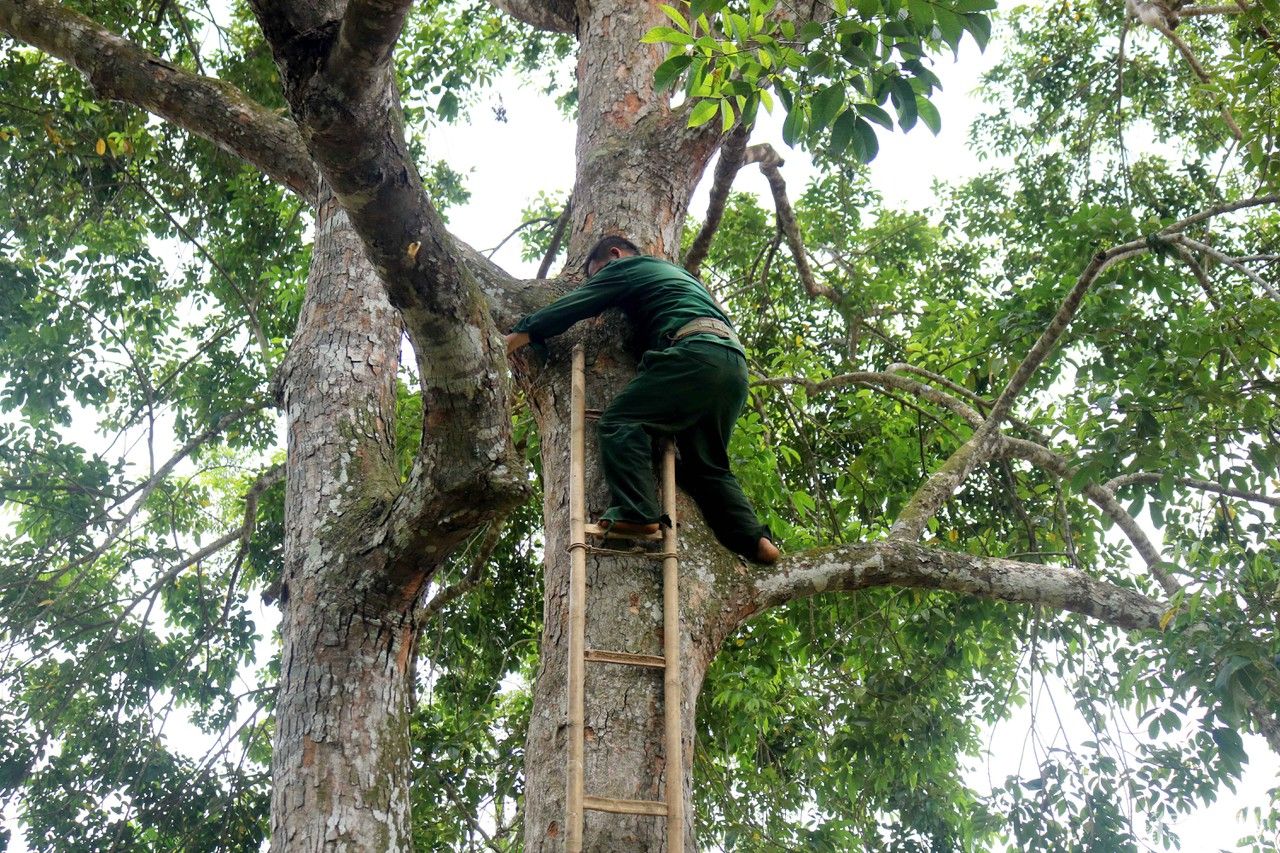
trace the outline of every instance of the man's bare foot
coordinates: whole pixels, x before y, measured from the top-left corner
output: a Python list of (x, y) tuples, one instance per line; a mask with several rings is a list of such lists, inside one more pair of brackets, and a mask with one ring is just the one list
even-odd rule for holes
[(599, 525), (610, 533), (625, 535), (651, 535), (659, 531), (660, 527), (659, 522), (643, 523), (602, 519)]
[(773, 564), (780, 558), (780, 551), (774, 543), (769, 539), (765, 537), (761, 537), (759, 541), (756, 558), (758, 563), (767, 564)]

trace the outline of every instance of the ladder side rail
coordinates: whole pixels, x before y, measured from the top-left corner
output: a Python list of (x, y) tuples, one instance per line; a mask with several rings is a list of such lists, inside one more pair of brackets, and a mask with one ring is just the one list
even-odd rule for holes
[(680, 650), (681, 642), (678, 556), (675, 466), (675, 441), (671, 438), (664, 449), (662, 478), (663, 508), (671, 524), (663, 530), (663, 573), (664, 653), (666, 660), (664, 675), (664, 698), (668, 853), (682, 853), (684, 844), (683, 769), (681, 726), (682, 695)]
[(585, 610), (586, 586), (585, 495), (585, 360), (582, 344), (578, 344), (573, 348), (571, 373), (570, 474), (570, 544), (571, 556), (569, 602), (570, 631), (569, 635), (567, 709), (569, 723), (566, 810), (566, 850), (570, 853), (582, 853), (584, 825), (585, 725), (584, 697), (585, 683)]

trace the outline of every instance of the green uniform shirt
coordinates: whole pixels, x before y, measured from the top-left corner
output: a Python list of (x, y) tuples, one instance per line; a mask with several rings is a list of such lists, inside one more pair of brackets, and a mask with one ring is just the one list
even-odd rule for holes
[[(662, 350), (670, 345), (670, 336), (690, 321), (701, 318), (715, 318), (733, 326), (703, 285), (683, 268), (656, 258), (638, 255), (621, 258), (609, 263), (579, 288), (520, 321), (512, 331), (527, 333), (533, 343), (537, 344), (566, 330), (576, 322), (594, 316), (611, 307), (620, 307), (632, 324), (645, 350)], [(742, 354), (741, 348), (730, 340), (709, 334), (698, 334), (686, 338), (721, 344)]]

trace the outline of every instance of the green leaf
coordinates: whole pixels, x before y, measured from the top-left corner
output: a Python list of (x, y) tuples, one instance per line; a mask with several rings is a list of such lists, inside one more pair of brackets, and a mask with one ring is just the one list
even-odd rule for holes
[(941, 124), (940, 116), (935, 106), (928, 98), (923, 95), (916, 95), (915, 102), (919, 117), (935, 136), (940, 132)]
[(964, 19), (964, 27), (970, 31), (979, 47), (983, 52), (989, 42), (991, 34), (991, 21), (987, 16), (975, 13), (966, 15)]
[(916, 25), (926, 30), (931, 27), (934, 21), (933, 4), (927, 0), (907, 0), (907, 6), (910, 18)]
[(870, 103), (857, 103), (855, 106), (859, 114), (889, 130), (893, 130), (893, 121), (889, 114), (878, 106)]
[(685, 54), (674, 54), (658, 66), (654, 73), (655, 88), (659, 91), (665, 91), (674, 87), (682, 75), (691, 65), (693, 58)]
[(946, 8), (939, 6), (934, 10), (937, 26), (944, 42), (952, 49), (953, 53), (958, 51), (965, 27), (962, 18)]
[(858, 117), (854, 127), (853, 148), (858, 160), (863, 163), (869, 163), (878, 155), (879, 145), (874, 129), (864, 120)]
[(791, 493), (790, 499), (793, 506), (801, 512), (811, 512), (816, 508), (816, 504), (813, 498), (807, 493), (803, 491), (797, 490)]
[(801, 27), (799, 31), (799, 37), (802, 42), (811, 42), (821, 38), (823, 31), (822, 25), (814, 21), (806, 21)]
[(728, 100), (727, 99), (720, 102), (720, 112), (721, 116), (722, 132), (727, 132), (733, 127), (735, 120), (734, 112)]
[(688, 126), (692, 128), (701, 126), (709, 121), (716, 115), (721, 103), (718, 99), (710, 98), (699, 101), (692, 109), (688, 122)]
[(797, 101), (789, 110), (782, 128), (782, 134), (784, 142), (789, 145), (793, 145), (798, 141), (805, 131), (804, 102)]
[(842, 157), (849, 147), (855, 135), (855, 126), (857, 118), (852, 111), (846, 111), (838, 116), (832, 128), (829, 146), (829, 153), (835, 159)]
[(916, 104), (916, 96), (908, 81), (901, 77), (892, 79), (890, 86), (890, 94), (897, 111), (899, 125), (904, 131), (908, 131), (915, 125), (918, 115)]
[(691, 34), (691, 29), (689, 23), (681, 13), (672, 6), (665, 4), (659, 4), (659, 7), (676, 26), (676, 27), (685, 32)]
[(829, 126), (844, 103), (845, 95), (843, 86), (837, 83), (826, 87), (813, 95), (811, 100), (812, 110), (812, 123), (809, 131), (815, 133), (819, 132)]
[(642, 43), (668, 43), (685, 46), (695, 43), (693, 37), (687, 33), (670, 27), (658, 26), (648, 31), (641, 39)]

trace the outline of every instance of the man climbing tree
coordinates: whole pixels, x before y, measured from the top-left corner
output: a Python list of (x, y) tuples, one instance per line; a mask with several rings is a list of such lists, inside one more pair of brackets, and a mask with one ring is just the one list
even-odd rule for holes
[(674, 436), (678, 449), (676, 473), (680, 487), (694, 498), (713, 533), (729, 549), (759, 563), (772, 564), (780, 555), (729, 468), (728, 443), (748, 392), (745, 353), (726, 316), (701, 283), (672, 263), (640, 255), (636, 246), (624, 237), (603, 237), (588, 253), (585, 268), (589, 279), (580, 289), (520, 321), (506, 339), (509, 356), (528, 343), (540, 344), (580, 321), (615, 306), (623, 309), (643, 352), (637, 376), (610, 403), (599, 420), (601, 464), (614, 501), (602, 518), (602, 525), (621, 534), (657, 533), (660, 522), (669, 525), (658, 504), (650, 443), (653, 436)]

